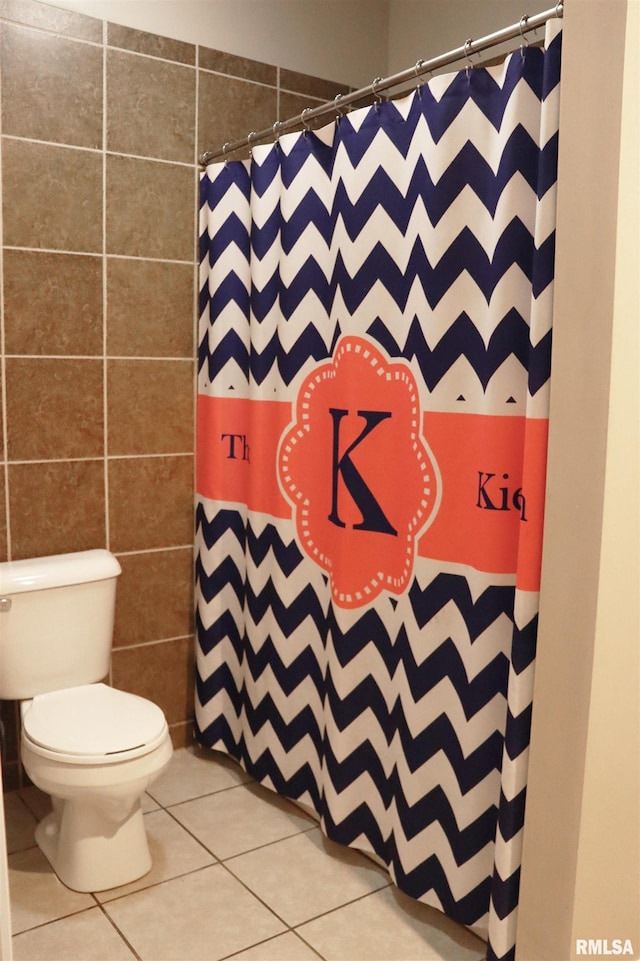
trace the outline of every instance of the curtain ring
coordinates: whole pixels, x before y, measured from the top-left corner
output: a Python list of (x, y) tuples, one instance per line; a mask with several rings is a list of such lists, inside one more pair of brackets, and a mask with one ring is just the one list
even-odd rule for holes
[(313, 108), (308, 107), (303, 109), (300, 115), (300, 121), (304, 127), (304, 136), (311, 129), (308, 123), (305, 118), (306, 114), (312, 111)]
[(466, 74), (468, 80), (470, 77), (470, 70), (474, 69), (474, 65), (470, 58), (470, 53), (469, 51), (473, 41), (470, 37), (464, 42), (464, 55), (467, 61)]
[(381, 102), (381, 98), (377, 91), (376, 86), (382, 81), (383, 77), (376, 77), (371, 84), (371, 92), (375, 98), (375, 102), (374, 106), (377, 111)]
[(519, 24), (520, 32), (522, 43), (520, 49), (521, 58), (524, 60), (525, 58), (525, 51), (529, 46), (529, 42), (524, 34), (528, 21), (528, 15), (524, 14), (521, 18)]

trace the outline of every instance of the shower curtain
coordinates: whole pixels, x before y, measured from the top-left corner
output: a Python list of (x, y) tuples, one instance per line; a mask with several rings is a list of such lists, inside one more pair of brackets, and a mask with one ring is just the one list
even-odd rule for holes
[(532, 699), (543, 517), (550, 362), (560, 50), (559, 23), (548, 24), (545, 46), (518, 49), (497, 67), (468, 69), (432, 78), (405, 97), (352, 112), (320, 131), (286, 135), (276, 144), (254, 148), (251, 160), (211, 164), (202, 177), (197, 489), (197, 735), (202, 744), (231, 754), (260, 782), (316, 811), (327, 837), (379, 857), (400, 889), (476, 931), (489, 942), (488, 958), (513, 958)]

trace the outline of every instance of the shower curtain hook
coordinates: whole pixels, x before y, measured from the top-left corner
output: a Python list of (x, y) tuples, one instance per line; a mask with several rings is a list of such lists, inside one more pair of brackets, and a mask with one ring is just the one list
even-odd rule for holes
[(300, 116), (300, 120), (304, 127), (304, 137), (307, 133), (311, 129), (305, 118), (306, 114), (312, 111), (313, 108), (309, 107), (303, 109)]
[(222, 149), (222, 153), (225, 164), (229, 163), (228, 162), (225, 155), (230, 144), (229, 140), (223, 144)]
[(341, 120), (344, 115), (344, 108), (341, 108), (340, 102), (343, 98), (343, 94), (339, 93), (334, 97), (334, 102), (336, 109), (336, 114), (337, 124)]
[(381, 77), (376, 77), (371, 84), (371, 92), (375, 98), (375, 102), (374, 107), (377, 113), (380, 104), (382, 101), (380, 96), (378, 93), (376, 88), (377, 84), (381, 82), (383, 78)]
[(416, 91), (421, 99), (422, 94), (422, 90), (423, 82), (420, 78), (420, 72), (422, 65), (426, 62), (421, 57), (416, 63), (414, 68), (414, 72), (417, 82)]
[(468, 80), (470, 77), (470, 70), (474, 69), (474, 65), (470, 58), (470, 48), (473, 42), (472, 38), (468, 38), (464, 44), (464, 55), (467, 61), (466, 74)]
[(524, 60), (525, 58), (525, 52), (529, 46), (529, 42), (524, 34), (528, 21), (528, 15), (524, 14), (521, 18), (519, 24), (520, 32), (522, 43), (520, 49), (521, 58)]
[(272, 130), (275, 141), (275, 146), (279, 148), (280, 144), (279, 145), (280, 135), (279, 129), (283, 122), (278, 120), (273, 123)]
[(561, 18), (563, 15), (563, 0), (559, 0), (556, 4), (555, 13), (556, 18)]
[(256, 133), (255, 131), (251, 131), (247, 136), (247, 140), (249, 148), (249, 158), (252, 158), (253, 154), (252, 153), (252, 141), (255, 136), (256, 138)]

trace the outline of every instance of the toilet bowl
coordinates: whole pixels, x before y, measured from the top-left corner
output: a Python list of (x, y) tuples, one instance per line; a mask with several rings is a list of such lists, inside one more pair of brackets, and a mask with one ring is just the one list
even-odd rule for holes
[(160, 708), (146, 699), (96, 683), (46, 693), (21, 703), (22, 730), (21, 743), (22, 762), (31, 781), (52, 797), (53, 811), (36, 827), (36, 841), (62, 882), (71, 889), (82, 892), (101, 891), (131, 882), (149, 871), (152, 864), (140, 804), (142, 794), (167, 766), (172, 755), (172, 746), (165, 718)]

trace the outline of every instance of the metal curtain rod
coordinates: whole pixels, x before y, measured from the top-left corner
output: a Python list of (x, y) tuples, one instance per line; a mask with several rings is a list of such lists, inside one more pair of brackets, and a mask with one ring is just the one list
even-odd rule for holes
[(255, 144), (273, 138), (278, 139), (280, 135), (295, 128), (301, 123), (306, 127), (309, 122), (333, 111), (339, 116), (342, 109), (365, 96), (372, 94), (377, 97), (380, 92), (414, 79), (441, 67), (465, 58), (470, 68), (474, 65), (470, 61), (471, 54), (481, 52), (501, 43), (520, 37), (524, 40), (524, 34), (534, 30), (554, 17), (561, 18), (563, 14), (563, 0), (558, 0), (555, 7), (544, 12), (531, 16), (524, 15), (518, 23), (500, 30), (477, 40), (467, 39), (463, 46), (426, 61), (419, 59), (415, 66), (386, 78), (377, 78), (368, 86), (344, 95), (338, 94), (334, 100), (322, 104), (315, 108), (305, 108), (301, 114), (284, 121), (277, 121), (270, 127), (258, 132), (251, 132), (245, 137), (232, 142), (226, 142), (222, 147), (202, 154), (199, 161), (202, 166), (243, 146), (251, 147)]

